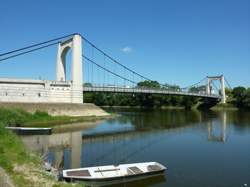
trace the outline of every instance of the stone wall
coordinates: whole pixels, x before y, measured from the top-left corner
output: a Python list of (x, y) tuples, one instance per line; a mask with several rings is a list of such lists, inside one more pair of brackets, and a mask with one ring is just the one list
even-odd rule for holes
[(19, 108), (24, 110), (28, 112), (34, 113), (36, 111), (44, 111), (53, 116), (63, 115), (70, 116), (106, 116), (111, 115), (99, 107), (93, 104), (89, 103), (80, 104), (64, 103), (17, 103), (9, 102), (11, 103), (5, 102), (0, 102), (0, 107), (5, 108)]
[(59, 82), (59, 81), (38, 80), (28, 79), (18, 79), (0, 78), (0, 102), (10, 102), (17, 103), (15, 102), (28, 103), (83, 103), (83, 90), (79, 86), (79, 90), (72, 89), (72, 82), (70, 81)]

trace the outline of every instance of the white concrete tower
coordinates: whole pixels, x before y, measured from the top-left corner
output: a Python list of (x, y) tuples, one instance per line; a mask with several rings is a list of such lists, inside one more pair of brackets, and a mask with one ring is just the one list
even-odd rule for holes
[(221, 102), (224, 103), (226, 103), (226, 99), (225, 88), (224, 76), (222, 74), (220, 79), (221, 85), (221, 94), (222, 98)]
[(62, 81), (66, 81), (66, 55), (70, 48), (71, 49), (72, 49), (71, 72), (71, 84), (72, 86), (71, 91), (72, 91), (71, 95), (71, 99), (72, 103), (83, 103), (83, 88), (82, 57), (82, 39), (80, 35), (78, 34), (74, 34), (71, 38), (63, 42), (59, 43), (58, 48), (57, 58), (56, 71), (56, 80), (61, 82)]
[(210, 85), (211, 87), (210, 82), (211, 82), (209, 78), (207, 76), (207, 81), (206, 90), (206, 94), (209, 95), (211, 94), (211, 90)]
[(221, 103), (226, 103), (226, 99), (225, 88), (224, 76), (222, 74), (221, 76), (217, 76), (207, 77), (206, 93), (207, 95), (211, 95), (212, 94), (211, 83), (214, 80), (219, 80), (221, 85), (220, 89), (221, 99)]

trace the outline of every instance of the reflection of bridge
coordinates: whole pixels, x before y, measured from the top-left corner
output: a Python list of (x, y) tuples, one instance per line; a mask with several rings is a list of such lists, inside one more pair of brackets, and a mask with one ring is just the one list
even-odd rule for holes
[[(144, 76), (125, 66), (97, 47), (88, 40), (79, 34), (72, 34), (32, 45), (19, 49), (1, 54), (0, 55), (0, 62), (3, 62), (7, 60), (45, 48), (55, 45), (58, 45), (58, 49), (56, 67), (56, 81), (21, 79), (0, 79), (0, 101), (15, 102), (20, 102), (71, 103), (83, 103), (83, 92), (103, 92), (126, 93), (154, 94), (173, 95), (177, 95), (199, 97), (216, 100), (226, 103), (224, 76), (206, 77), (197, 83), (183, 88), (173, 88), (173, 86), (159, 84), (158, 87), (138, 87), (139, 82), (147, 81), (150, 82), (152, 80)], [(66, 76), (66, 55), (70, 50), (72, 51), (71, 74), (71, 78), (69, 82)], [(220, 80), (220, 87), (219, 89), (213, 84), (213, 80)], [(85, 48), (84, 49), (85, 52), (83, 56), (82, 39), (85, 43), (85, 46), (90, 46), (90, 50)], [(83, 87), (83, 79), (89, 84), (87, 85)], [(218, 91), (218, 94), (214, 93), (215, 87)], [(89, 50), (92, 54), (86, 55)]]
[(210, 141), (221, 142), (225, 142), (226, 140), (226, 135), (227, 119), (227, 114), (224, 110), (222, 114), (222, 119), (220, 123), (220, 127), (216, 127), (221, 129), (219, 131), (220, 132), (219, 135), (215, 135), (215, 131), (217, 130), (218, 131), (218, 129), (215, 129), (216, 125), (211, 121), (208, 122), (208, 140)]
[[(154, 130), (142, 130), (144, 131), (136, 130), (132, 130), (124, 132), (118, 133), (110, 133), (96, 134), (84, 136), (81, 130), (74, 132), (58, 133), (50, 135), (49, 136), (45, 135), (23, 136), (22, 139), (27, 148), (43, 155), (47, 154), (48, 152), (52, 155), (53, 159), (53, 164), (56, 168), (68, 162), (69, 167), (76, 168), (82, 166), (83, 162), (82, 158), (83, 159), (91, 159), (91, 164), (93, 161), (97, 162), (105, 158), (114, 156), (114, 152), (117, 154), (122, 155), (118, 157), (119, 161), (122, 159), (126, 159), (127, 155), (130, 156), (140, 151), (156, 144), (161, 141), (162, 137), (167, 133), (173, 134), (173, 132), (181, 132), (194, 125), (190, 124), (186, 126), (169, 127), (169, 129), (165, 129), (161, 128)], [(226, 142), (226, 136), (227, 113), (223, 111), (221, 118), (221, 123), (217, 124), (209, 120), (207, 124), (207, 129), (202, 128), (204, 132), (204, 129), (207, 132), (209, 141), (218, 142)], [(103, 142), (113, 145), (114, 142), (119, 142), (112, 146), (103, 152), (101, 150), (100, 154), (94, 155), (93, 149), (97, 149), (92, 144), (97, 144), (99, 145)], [(137, 145), (135, 150), (129, 151), (124, 155), (121, 150), (128, 148), (133, 144), (134, 145), (135, 140), (142, 139), (145, 138), (142, 142)], [(67, 154), (65, 150), (69, 150)], [(89, 154), (93, 153), (93, 155)]]
[[(71, 132), (63, 133), (48, 135), (42, 135), (22, 136), (21, 138), (27, 148), (43, 156), (48, 154), (52, 149), (53, 151), (53, 159), (54, 161), (53, 166), (59, 168), (60, 165), (64, 165), (61, 163), (66, 162), (70, 163), (70, 167), (75, 168), (80, 166), (81, 159), (82, 141), (82, 135), (81, 131), (77, 131), (75, 132)], [(68, 158), (65, 157), (64, 149), (67, 149), (65, 148), (69, 148), (70, 152), (70, 154)]]

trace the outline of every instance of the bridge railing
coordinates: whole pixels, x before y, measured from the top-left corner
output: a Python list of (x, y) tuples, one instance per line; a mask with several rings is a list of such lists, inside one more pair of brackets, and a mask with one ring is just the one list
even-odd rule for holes
[(221, 98), (221, 96), (220, 95), (210, 94), (211, 95), (204, 93), (199, 93), (185, 92), (181, 90), (179, 91), (173, 91), (162, 88), (155, 88), (137, 87), (129, 87), (131, 88), (125, 87), (120, 87), (116, 86), (112, 87), (106, 86), (83, 86), (83, 91), (86, 92), (108, 92), (127, 93), (141, 93), (150, 94), (148, 93), (155, 94), (159, 94), (174, 95), (178, 95), (197, 96), (202, 97), (217, 98)]

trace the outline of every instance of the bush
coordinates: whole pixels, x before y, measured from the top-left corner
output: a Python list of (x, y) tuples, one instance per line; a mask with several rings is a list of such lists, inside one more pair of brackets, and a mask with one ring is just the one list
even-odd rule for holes
[(26, 120), (31, 117), (31, 114), (20, 109), (10, 109), (0, 108), (0, 122), (1, 122), (6, 126), (19, 126), (24, 123), (25, 123)]

